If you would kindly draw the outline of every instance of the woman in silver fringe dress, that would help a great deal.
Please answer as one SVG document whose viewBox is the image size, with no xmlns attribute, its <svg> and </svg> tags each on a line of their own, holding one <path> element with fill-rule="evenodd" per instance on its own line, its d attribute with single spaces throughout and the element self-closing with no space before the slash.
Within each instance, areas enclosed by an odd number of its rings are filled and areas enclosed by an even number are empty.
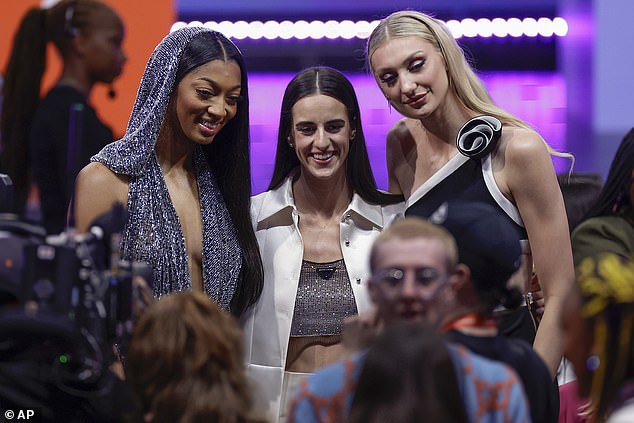
<svg viewBox="0 0 634 423">
<path fill-rule="evenodd" d="M 261 261 L 249 214 L 250 186 L 247 75 L 242 55 L 236 46 L 221 34 L 202 27 L 189 27 L 172 32 L 161 41 L 148 61 L 124 138 L 105 146 L 80 173 L 76 182 L 75 217 L 77 231 L 86 232 L 95 218 L 107 212 L 117 203 L 126 205 L 129 218 L 123 231 L 120 245 L 123 258 L 147 262 L 153 267 L 153 292 L 155 297 L 182 290 L 202 290 L 221 307 L 239 316 L 258 299 L 262 286 Z"/>
</svg>

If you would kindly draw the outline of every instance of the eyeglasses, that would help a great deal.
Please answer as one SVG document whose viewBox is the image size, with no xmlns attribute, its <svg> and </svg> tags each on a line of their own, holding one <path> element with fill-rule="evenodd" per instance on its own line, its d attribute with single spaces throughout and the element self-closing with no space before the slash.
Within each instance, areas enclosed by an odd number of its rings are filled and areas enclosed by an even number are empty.
<svg viewBox="0 0 634 423">
<path fill-rule="evenodd" d="M 381 283 L 390 288 L 397 288 L 401 286 L 406 276 L 406 271 L 399 268 L 390 268 L 380 270 L 374 274 L 373 273 L 372 279 L 374 282 Z M 420 288 L 425 288 L 430 286 L 439 281 L 445 281 L 448 277 L 445 275 L 441 275 L 436 269 L 427 267 L 413 269 L 415 285 Z"/>
</svg>

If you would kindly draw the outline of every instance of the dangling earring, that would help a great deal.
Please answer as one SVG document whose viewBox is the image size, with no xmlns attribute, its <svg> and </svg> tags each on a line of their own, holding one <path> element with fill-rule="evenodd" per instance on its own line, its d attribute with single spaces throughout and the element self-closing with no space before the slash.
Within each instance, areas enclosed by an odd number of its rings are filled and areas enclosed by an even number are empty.
<svg viewBox="0 0 634 423">
<path fill-rule="evenodd" d="M 388 100 L 390 99 L 387 100 L 389 113 L 391 116 L 392 109 L 392 105 L 390 101 Z"/>
<path fill-rule="evenodd" d="M 592 355 L 587 358 L 586 363 L 587 370 L 590 372 L 594 372 L 600 367 L 601 363 L 600 358 L 596 355 Z"/>
</svg>

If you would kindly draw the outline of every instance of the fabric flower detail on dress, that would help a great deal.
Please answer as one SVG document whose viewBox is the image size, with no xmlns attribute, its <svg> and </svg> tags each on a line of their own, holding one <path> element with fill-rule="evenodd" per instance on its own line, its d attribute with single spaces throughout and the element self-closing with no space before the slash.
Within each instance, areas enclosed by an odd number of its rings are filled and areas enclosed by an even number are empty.
<svg viewBox="0 0 634 423">
<path fill-rule="evenodd" d="M 465 123 L 458 133 L 456 141 L 456 145 L 459 152 L 465 156 L 474 159 L 480 159 L 490 153 L 497 143 L 501 135 L 502 125 L 500 120 L 492 116 L 483 115 L 473 118 Z"/>
</svg>

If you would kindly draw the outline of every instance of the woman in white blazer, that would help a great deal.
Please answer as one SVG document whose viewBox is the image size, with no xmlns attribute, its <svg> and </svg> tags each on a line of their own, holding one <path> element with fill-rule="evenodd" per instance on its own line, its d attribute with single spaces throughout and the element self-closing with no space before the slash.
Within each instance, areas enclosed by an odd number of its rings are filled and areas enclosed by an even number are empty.
<svg viewBox="0 0 634 423">
<path fill-rule="evenodd" d="M 272 420 L 285 421 L 286 394 L 302 376 L 341 358 L 342 348 L 340 342 L 343 318 L 368 310 L 370 304 L 365 285 L 369 276 L 368 256 L 373 240 L 403 209 L 402 197 L 384 193 L 378 190 L 371 170 L 362 129 L 358 102 L 352 85 L 339 71 L 325 67 L 305 69 L 294 77 L 286 88 L 282 103 L 275 167 L 269 190 L 252 198 L 251 210 L 253 222 L 263 261 L 264 287 L 261 298 L 244 320 L 248 369 L 258 391 L 260 404 Z"/>
</svg>

